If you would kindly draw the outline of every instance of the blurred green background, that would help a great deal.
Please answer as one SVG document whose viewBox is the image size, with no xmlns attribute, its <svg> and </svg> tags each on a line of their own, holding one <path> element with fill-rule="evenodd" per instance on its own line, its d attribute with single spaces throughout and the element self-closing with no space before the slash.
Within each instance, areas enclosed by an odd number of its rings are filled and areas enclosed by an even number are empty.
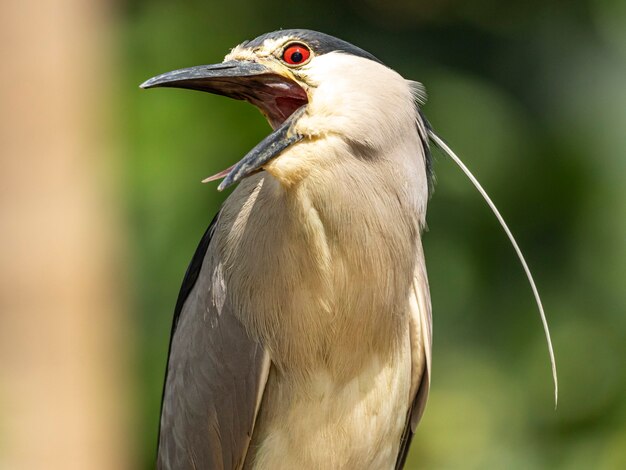
<svg viewBox="0 0 626 470">
<path fill-rule="evenodd" d="M 424 110 L 436 130 L 468 164 L 491 195 L 515 233 L 537 280 L 551 327 L 560 375 L 560 402 L 554 412 L 547 350 L 532 294 L 513 251 L 490 211 L 454 164 L 436 152 L 437 185 L 430 205 L 424 242 L 431 285 L 434 321 L 434 366 L 432 390 L 425 417 L 415 437 L 407 468 L 517 469 L 626 469 L 626 294 L 626 188 L 626 2 L 617 0 L 518 0 L 505 2 L 434 0 L 280 2 L 276 0 L 191 1 L 185 2 L 129 0 L 118 5 L 115 39 L 121 65 L 114 116 L 122 144 L 121 170 L 130 276 L 135 359 L 132 366 L 139 468 L 152 468 L 162 384 L 172 312 L 182 276 L 199 239 L 224 198 L 213 184 L 201 185 L 200 180 L 235 162 L 267 134 L 270 128 L 258 111 L 248 104 L 206 94 L 177 90 L 140 91 L 136 85 L 155 74 L 181 67 L 221 61 L 232 46 L 278 28 L 311 28 L 343 38 L 369 51 L 408 78 L 423 82 L 430 95 Z"/>
</svg>

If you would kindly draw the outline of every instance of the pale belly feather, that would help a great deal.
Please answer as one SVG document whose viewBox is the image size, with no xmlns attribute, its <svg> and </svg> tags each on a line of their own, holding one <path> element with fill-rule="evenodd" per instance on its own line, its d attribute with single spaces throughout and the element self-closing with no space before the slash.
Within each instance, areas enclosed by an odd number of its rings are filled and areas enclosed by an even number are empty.
<svg viewBox="0 0 626 470">
<path fill-rule="evenodd" d="M 339 385 L 324 369 L 315 373 L 304 383 L 297 385 L 275 375 L 268 384 L 266 405 L 276 413 L 271 416 L 261 413 L 259 426 L 251 450 L 252 456 L 250 468 L 258 470 L 303 469 L 361 469 L 382 470 L 393 469 L 396 461 L 400 439 L 406 421 L 409 404 L 411 366 L 408 334 L 396 352 L 384 362 L 374 353 L 360 373 L 347 383 Z M 284 406 L 273 406 L 272 402 L 280 401 Z"/>
</svg>

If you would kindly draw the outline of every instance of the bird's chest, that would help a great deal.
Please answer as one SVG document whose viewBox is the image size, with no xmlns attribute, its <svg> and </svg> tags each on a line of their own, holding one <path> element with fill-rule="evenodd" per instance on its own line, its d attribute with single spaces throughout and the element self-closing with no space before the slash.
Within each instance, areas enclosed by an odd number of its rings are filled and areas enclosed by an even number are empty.
<svg viewBox="0 0 626 470">
<path fill-rule="evenodd" d="M 292 370 L 305 375 L 323 364 L 339 375 L 347 375 L 360 366 L 366 355 L 373 351 L 387 354 L 394 345 L 401 331 L 415 259 L 415 239 L 409 222 L 397 217 L 397 197 L 380 203 L 386 210 L 368 210 L 368 205 L 352 199 L 347 203 L 321 203 L 314 193 L 304 191 L 300 194 L 284 194 L 273 179 L 259 176 L 244 182 L 223 209 L 217 238 L 224 262 L 221 270 L 227 298 L 247 329 L 269 352 L 273 362 L 282 370 Z"/>
</svg>

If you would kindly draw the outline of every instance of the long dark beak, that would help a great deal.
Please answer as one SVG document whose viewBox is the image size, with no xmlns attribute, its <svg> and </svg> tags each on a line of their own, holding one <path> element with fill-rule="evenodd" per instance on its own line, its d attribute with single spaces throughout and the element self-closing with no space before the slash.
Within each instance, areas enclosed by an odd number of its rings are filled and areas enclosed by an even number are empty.
<svg viewBox="0 0 626 470">
<path fill-rule="evenodd" d="M 250 61 L 231 61 L 218 64 L 198 66 L 168 72 L 154 77 L 139 86 L 145 89 L 159 87 L 183 88 L 208 92 L 250 102 L 260 108 L 273 124 L 278 123 L 274 132 L 261 142 L 230 170 L 218 189 L 222 190 L 261 169 L 264 164 L 276 157 L 286 149 L 303 138 L 293 130 L 294 123 L 305 111 L 307 100 L 306 93 L 294 82 L 278 74 L 264 65 Z"/>
<path fill-rule="evenodd" d="M 262 64 L 250 61 L 231 61 L 218 64 L 197 66 L 176 70 L 158 75 L 142 83 L 140 87 L 145 89 L 159 87 L 168 87 L 189 89 L 203 91 L 238 99 L 245 99 L 251 96 L 254 88 L 261 85 L 271 79 L 276 74 Z"/>
</svg>

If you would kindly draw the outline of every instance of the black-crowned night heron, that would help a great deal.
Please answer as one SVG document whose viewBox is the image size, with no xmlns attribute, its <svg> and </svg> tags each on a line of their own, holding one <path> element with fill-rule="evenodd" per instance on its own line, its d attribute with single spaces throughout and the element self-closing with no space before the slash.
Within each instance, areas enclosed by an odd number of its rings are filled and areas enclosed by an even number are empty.
<svg viewBox="0 0 626 470">
<path fill-rule="evenodd" d="M 174 87 L 201 90 L 251 102 L 266 116 L 274 131 L 237 164 L 207 180 L 223 178 L 220 189 L 239 183 L 205 233 L 188 270 L 176 305 L 162 408 L 158 461 L 160 469 L 390 469 L 402 467 L 416 426 L 424 410 L 431 378 L 431 307 L 420 234 L 424 226 L 431 175 L 429 139 L 455 157 L 431 130 L 418 109 L 426 97 L 422 85 L 405 79 L 364 50 L 331 36 L 307 30 L 285 30 L 266 34 L 235 47 L 221 64 L 193 67 L 163 74 L 146 81 L 141 87 Z M 480 187 L 460 161 L 458 162 L 481 191 Z"/>
</svg>

